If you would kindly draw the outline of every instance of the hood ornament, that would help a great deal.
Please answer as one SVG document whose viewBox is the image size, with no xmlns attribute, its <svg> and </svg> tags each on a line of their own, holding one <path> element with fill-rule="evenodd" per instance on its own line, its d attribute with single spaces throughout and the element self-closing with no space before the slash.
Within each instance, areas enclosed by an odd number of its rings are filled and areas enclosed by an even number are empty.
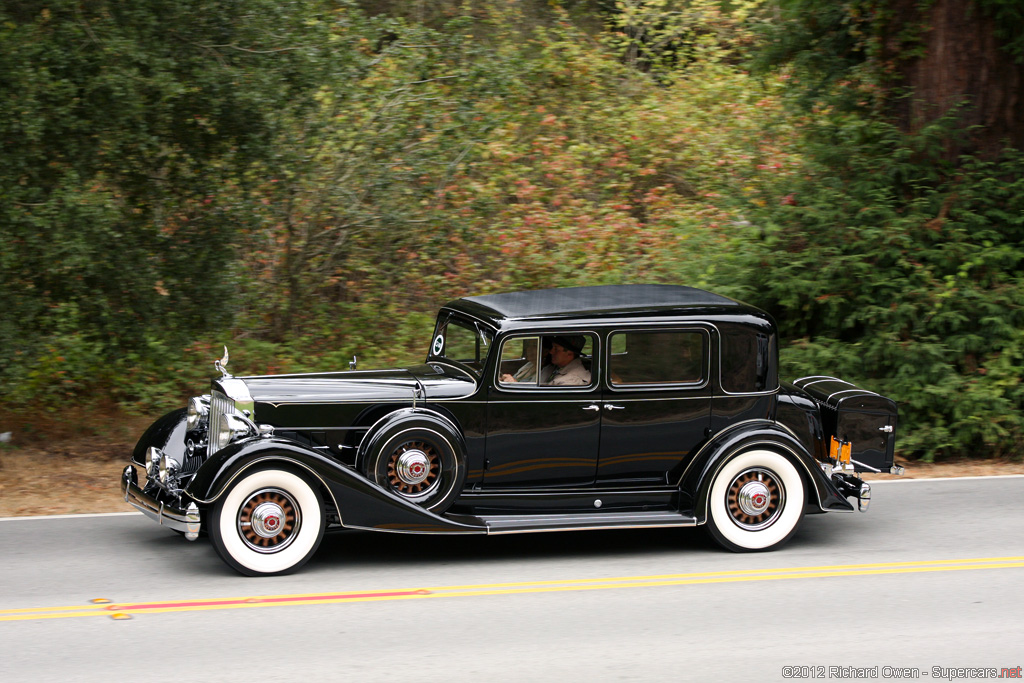
<svg viewBox="0 0 1024 683">
<path fill-rule="evenodd" d="M 229 378 L 233 376 L 227 372 L 226 367 L 229 361 L 229 355 L 227 347 L 224 345 L 224 354 L 222 358 L 214 361 L 216 369 L 221 372 L 223 378 Z"/>
</svg>

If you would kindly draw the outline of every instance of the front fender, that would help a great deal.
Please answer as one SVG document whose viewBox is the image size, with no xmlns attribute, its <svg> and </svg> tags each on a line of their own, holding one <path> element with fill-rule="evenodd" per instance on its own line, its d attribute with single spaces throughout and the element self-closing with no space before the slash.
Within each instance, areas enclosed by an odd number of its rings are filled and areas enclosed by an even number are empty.
<svg viewBox="0 0 1024 683">
<path fill-rule="evenodd" d="M 396 531 L 426 533 L 486 533 L 486 527 L 457 522 L 434 514 L 374 484 L 352 469 L 317 451 L 295 442 L 277 437 L 252 437 L 232 444 L 216 453 L 204 463 L 185 490 L 185 494 L 204 505 L 212 504 L 244 473 L 256 467 L 272 466 L 299 470 L 320 483 L 337 510 L 342 526 L 383 531 Z"/>
<path fill-rule="evenodd" d="M 732 457 L 744 451 L 756 448 L 764 448 L 775 451 L 792 461 L 805 479 L 814 489 L 814 497 L 806 502 L 818 511 L 830 511 L 853 512 L 854 508 L 826 475 L 802 443 L 788 431 L 768 420 L 742 425 L 722 433 L 705 445 L 686 469 L 680 481 L 680 489 L 693 495 L 695 515 L 699 524 L 706 522 L 709 493 L 716 473 Z"/>
<path fill-rule="evenodd" d="M 142 435 L 133 450 L 131 458 L 132 462 L 145 468 L 147 464 L 146 453 L 149 447 L 156 447 L 180 463 L 186 463 L 186 425 L 187 411 L 184 407 L 166 414 L 154 422 Z"/>
</svg>

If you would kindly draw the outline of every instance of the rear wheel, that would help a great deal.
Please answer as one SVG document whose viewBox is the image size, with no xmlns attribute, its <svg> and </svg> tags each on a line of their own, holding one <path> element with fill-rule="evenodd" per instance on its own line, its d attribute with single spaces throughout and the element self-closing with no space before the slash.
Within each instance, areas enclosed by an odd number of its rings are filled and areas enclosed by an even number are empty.
<svg viewBox="0 0 1024 683">
<path fill-rule="evenodd" d="M 252 576 L 286 574 L 300 567 L 312 556 L 322 539 L 324 528 L 323 499 L 316 487 L 302 475 L 285 469 L 265 468 L 247 474 L 233 484 L 218 500 L 212 509 L 208 528 L 213 545 L 223 560 L 239 572 Z"/>
<path fill-rule="evenodd" d="M 707 528 L 714 539 L 725 548 L 736 552 L 765 551 L 780 547 L 793 535 L 803 515 L 805 495 L 803 480 L 791 461 L 774 451 L 756 450 L 743 453 L 726 462 L 715 476 L 709 497 Z"/>
</svg>

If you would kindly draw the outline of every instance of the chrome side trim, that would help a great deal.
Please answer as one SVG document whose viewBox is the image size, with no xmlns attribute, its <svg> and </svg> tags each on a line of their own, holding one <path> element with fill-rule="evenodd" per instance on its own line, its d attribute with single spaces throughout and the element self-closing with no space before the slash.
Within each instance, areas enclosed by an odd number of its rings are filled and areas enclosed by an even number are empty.
<svg viewBox="0 0 1024 683">
<path fill-rule="evenodd" d="M 591 498 L 598 495 L 606 497 L 618 495 L 636 496 L 653 495 L 671 495 L 678 491 L 678 487 L 673 487 L 638 489 L 604 489 L 600 488 L 582 489 L 550 489 L 542 491 L 515 489 L 487 490 L 483 491 L 468 491 L 460 495 L 460 501 L 470 502 L 477 504 L 491 498 L 505 498 L 511 496 L 518 498 L 541 497 L 566 497 Z"/>
<path fill-rule="evenodd" d="M 650 528 L 691 527 L 697 527 L 696 520 L 676 523 L 638 524 L 602 524 L 590 526 L 556 527 L 528 529 L 492 530 L 488 529 L 487 535 L 504 535 L 534 533 L 545 533 L 569 531 L 590 531 Z"/>
<path fill-rule="evenodd" d="M 295 406 L 302 405 L 311 405 L 315 406 L 330 405 L 355 404 L 403 404 L 412 407 L 412 396 L 406 398 L 396 398 L 392 399 L 374 398 L 371 402 L 364 398 L 326 400 L 278 401 L 265 403 L 274 407 L 285 405 Z M 439 403 L 449 401 L 468 402 L 470 401 L 460 401 L 461 397 L 441 398 L 428 398 L 422 403 Z M 339 429 L 339 427 L 333 427 L 330 429 Z M 476 401 L 479 403 L 484 401 Z"/>
<path fill-rule="evenodd" d="M 377 533 L 411 534 L 418 535 L 476 535 L 487 534 L 486 529 L 447 530 L 441 531 L 406 529 L 382 528 L 369 526 L 355 525 L 343 525 L 347 529 L 351 529 L 376 532 Z"/>
<path fill-rule="evenodd" d="M 857 392 L 864 394 L 877 396 L 879 394 L 858 387 L 858 388 L 844 390 L 835 392 L 829 395 L 825 402 L 831 401 L 832 398 L 841 394 Z"/>
<path fill-rule="evenodd" d="M 273 428 L 276 434 L 283 431 L 293 431 L 297 432 L 310 431 L 357 431 L 369 429 L 369 427 L 363 426 L 350 426 L 346 427 L 332 426 L 275 426 Z"/>
<path fill-rule="evenodd" d="M 831 376 L 817 375 L 814 376 L 808 376 L 796 379 L 791 382 L 795 385 L 799 382 L 810 379 L 818 380 L 829 379 L 838 379 Z"/>
<path fill-rule="evenodd" d="M 548 515 L 499 515 L 479 516 L 486 526 L 488 535 L 504 535 L 509 534 L 618 529 L 684 527 L 697 527 L 697 519 L 679 513 L 667 512 L 631 512 L 613 513 L 591 512 L 582 514 Z"/>
</svg>

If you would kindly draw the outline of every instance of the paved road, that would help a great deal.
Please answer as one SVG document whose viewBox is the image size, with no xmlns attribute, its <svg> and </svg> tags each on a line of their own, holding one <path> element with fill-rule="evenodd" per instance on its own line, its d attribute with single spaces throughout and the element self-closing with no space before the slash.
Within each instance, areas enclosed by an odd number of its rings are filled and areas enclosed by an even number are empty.
<svg viewBox="0 0 1024 683">
<path fill-rule="evenodd" d="M 138 514 L 0 520 L 0 681 L 265 681 L 614 681 L 885 680 L 914 667 L 923 679 L 956 680 L 957 668 L 1024 666 L 1024 476 L 957 480 L 876 482 L 872 509 L 868 514 L 810 516 L 787 547 L 776 553 L 737 555 L 717 550 L 698 529 L 590 532 L 492 537 L 421 537 L 350 532 L 328 536 L 316 557 L 298 575 L 258 579 L 240 577 L 221 563 L 206 540 L 189 543 Z"/>
</svg>

